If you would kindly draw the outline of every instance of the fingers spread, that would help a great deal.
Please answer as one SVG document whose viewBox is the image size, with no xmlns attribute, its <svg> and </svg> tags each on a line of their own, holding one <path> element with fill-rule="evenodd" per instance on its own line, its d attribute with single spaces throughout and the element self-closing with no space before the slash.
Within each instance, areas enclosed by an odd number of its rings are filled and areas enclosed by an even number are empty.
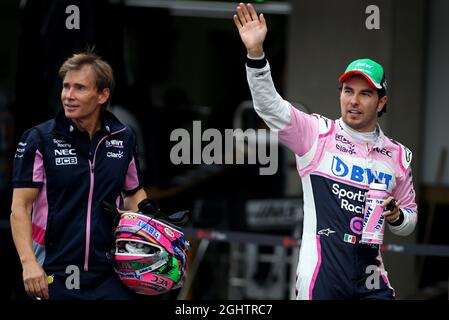
<svg viewBox="0 0 449 320">
<path fill-rule="evenodd" d="M 254 7 L 252 4 L 248 3 L 248 10 L 252 20 L 258 20 L 258 17 Z"/>
<path fill-rule="evenodd" d="M 242 7 L 242 4 L 240 4 L 237 8 L 237 15 L 239 19 L 241 24 L 244 25 L 247 21 L 244 15 Z"/>
<path fill-rule="evenodd" d="M 251 22 L 252 20 L 252 19 L 247 8 L 244 4 L 241 4 L 240 7 L 243 13 L 246 20 L 246 22 Z"/>
<path fill-rule="evenodd" d="M 239 31 L 242 27 L 242 25 L 238 17 L 236 16 L 238 15 L 234 15 L 233 18 L 235 24 Z"/>
<path fill-rule="evenodd" d="M 259 19 L 263 26 L 266 26 L 266 21 L 262 13 L 259 15 Z"/>
</svg>

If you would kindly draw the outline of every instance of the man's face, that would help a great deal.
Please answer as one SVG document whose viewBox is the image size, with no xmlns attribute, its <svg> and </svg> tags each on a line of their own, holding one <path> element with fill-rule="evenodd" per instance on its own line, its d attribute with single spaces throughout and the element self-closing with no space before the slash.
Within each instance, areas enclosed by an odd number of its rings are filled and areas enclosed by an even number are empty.
<svg viewBox="0 0 449 320">
<path fill-rule="evenodd" d="M 97 90 L 93 69 L 89 65 L 85 65 L 78 70 L 72 70 L 67 72 L 63 80 L 63 86 L 61 94 L 61 99 L 66 117 L 76 121 L 83 121 L 92 119 L 99 116 L 102 104 L 106 102 L 109 96 L 109 89 L 104 89 L 102 93 Z"/>
<path fill-rule="evenodd" d="M 377 112 L 381 111 L 387 101 L 387 97 L 385 96 L 379 99 L 377 91 L 375 88 L 371 87 L 367 80 L 361 76 L 352 76 L 344 81 L 340 96 L 341 114 L 344 122 L 353 129 L 362 132 L 367 132 L 375 130 L 377 122 Z"/>
</svg>

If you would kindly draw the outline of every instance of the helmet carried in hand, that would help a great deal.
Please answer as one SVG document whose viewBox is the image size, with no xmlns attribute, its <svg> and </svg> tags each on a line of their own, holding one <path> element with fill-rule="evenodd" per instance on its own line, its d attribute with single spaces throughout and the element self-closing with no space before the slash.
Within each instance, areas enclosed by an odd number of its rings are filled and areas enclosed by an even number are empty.
<svg viewBox="0 0 449 320">
<path fill-rule="evenodd" d="M 149 295 L 156 295 L 165 293 L 182 286 L 186 271 L 187 263 L 187 252 L 189 248 L 189 242 L 185 240 L 183 232 L 173 225 L 161 219 L 159 220 L 151 216 L 133 212 L 126 212 L 121 214 L 120 220 L 114 232 L 115 238 L 114 269 L 123 283 L 137 293 Z"/>
</svg>

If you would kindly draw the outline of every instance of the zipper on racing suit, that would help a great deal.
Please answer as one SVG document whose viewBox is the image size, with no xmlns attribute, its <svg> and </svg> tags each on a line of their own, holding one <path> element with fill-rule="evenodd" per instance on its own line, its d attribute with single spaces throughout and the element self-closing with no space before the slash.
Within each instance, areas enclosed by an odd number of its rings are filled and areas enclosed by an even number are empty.
<svg viewBox="0 0 449 320">
<path fill-rule="evenodd" d="M 89 158 L 89 163 L 90 183 L 88 201 L 87 211 L 86 226 L 85 256 L 84 263 L 84 271 L 88 271 L 88 266 L 90 247 L 90 242 L 91 220 L 92 202 L 93 198 L 94 186 L 94 180 L 95 176 L 94 174 L 96 154 L 99 146 L 105 139 L 110 137 L 113 135 L 126 130 L 126 127 L 122 129 L 105 136 L 99 140 L 96 146 L 92 162 Z"/>
</svg>

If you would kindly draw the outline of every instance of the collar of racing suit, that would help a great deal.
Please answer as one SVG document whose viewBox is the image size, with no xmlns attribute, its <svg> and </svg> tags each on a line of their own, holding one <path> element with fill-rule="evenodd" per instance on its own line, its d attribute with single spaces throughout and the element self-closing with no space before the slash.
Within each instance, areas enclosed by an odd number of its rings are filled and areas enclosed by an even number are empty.
<svg viewBox="0 0 449 320">
<path fill-rule="evenodd" d="M 384 144 L 384 135 L 378 123 L 376 126 L 376 129 L 370 132 L 359 132 L 351 128 L 340 118 L 336 120 L 336 124 L 346 133 L 352 138 L 360 142 L 366 143 L 382 149 Z"/>
<path fill-rule="evenodd" d="M 63 109 L 60 109 L 57 113 L 55 117 L 55 124 L 53 128 L 54 131 L 70 136 L 79 134 L 81 132 L 77 128 L 75 124 L 69 119 L 65 117 Z M 114 114 L 107 110 L 102 111 L 100 116 L 101 122 L 101 126 L 100 130 L 108 133 L 117 131 L 123 129 L 124 125 L 120 122 Z"/>
</svg>

